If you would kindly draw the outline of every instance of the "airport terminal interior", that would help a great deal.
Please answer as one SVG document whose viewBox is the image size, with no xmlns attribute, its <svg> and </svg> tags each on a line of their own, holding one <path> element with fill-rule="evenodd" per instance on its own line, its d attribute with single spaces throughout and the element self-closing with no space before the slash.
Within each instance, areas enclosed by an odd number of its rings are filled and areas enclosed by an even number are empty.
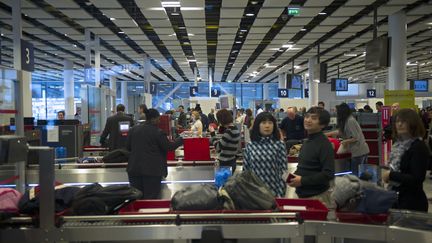
<svg viewBox="0 0 432 243">
<path fill-rule="evenodd" d="M 0 0 L 0 242 L 245 242 L 301 242 L 333 243 L 432 242 L 432 40 L 432 0 Z"/>
</svg>

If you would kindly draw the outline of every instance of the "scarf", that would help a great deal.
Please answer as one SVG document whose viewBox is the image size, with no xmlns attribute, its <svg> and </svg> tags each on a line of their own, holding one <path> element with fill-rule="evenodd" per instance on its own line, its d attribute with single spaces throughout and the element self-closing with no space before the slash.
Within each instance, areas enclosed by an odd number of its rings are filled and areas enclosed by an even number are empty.
<svg viewBox="0 0 432 243">
<path fill-rule="evenodd" d="M 407 139 L 401 139 L 396 141 L 392 146 L 392 147 L 389 159 L 390 159 L 390 170 L 396 172 L 400 172 L 400 165 L 403 154 L 411 147 L 411 144 L 418 138 L 409 138 Z M 400 185 L 400 183 L 392 181 L 390 181 L 389 184 L 390 188 L 396 187 Z"/>
</svg>

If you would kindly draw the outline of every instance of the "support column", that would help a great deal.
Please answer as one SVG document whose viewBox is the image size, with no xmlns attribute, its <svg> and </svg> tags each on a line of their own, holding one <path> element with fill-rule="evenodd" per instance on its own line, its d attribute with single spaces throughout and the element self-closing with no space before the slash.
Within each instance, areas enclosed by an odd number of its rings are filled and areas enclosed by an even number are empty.
<svg viewBox="0 0 432 243">
<path fill-rule="evenodd" d="M 265 83 L 264 85 L 263 83 L 263 100 L 269 100 L 269 83 Z"/>
<path fill-rule="evenodd" d="M 150 89 L 151 73 L 151 59 L 149 55 L 145 54 L 144 53 L 143 60 L 143 72 L 142 74 L 144 78 L 144 93 L 150 93 Z"/>
<path fill-rule="evenodd" d="M 387 88 L 390 90 L 405 90 L 408 86 L 406 80 L 406 65 L 407 59 L 406 48 L 407 44 L 406 31 L 407 33 L 406 16 L 402 10 L 398 12 L 389 16 L 388 20 L 389 32 L 389 37 L 391 37 L 391 65 L 388 70 L 388 77 Z"/>
<path fill-rule="evenodd" d="M 65 59 L 64 62 L 64 69 L 63 73 L 64 79 L 64 89 L 65 109 L 65 115 L 66 119 L 73 119 L 74 117 L 74 88 L 73 67 L 73 62 L 70 60 Z"/>
<path fill-rule="evenodd" d="M 92 76 L 91 54 L 91 33 L 89 29 L 85 29 L 85 63 L 84 67 L 85 75 L 84 81 L 85 79 L 86 84 L 88 84 L 92 82 Z"/>
<path fill-rule="evenodd" d="M 111 97 L 112 101 L 111 99 L 111 106 L 110 111 L 114 111 L 116 106 L 116 102 L 117 88 L 116 81 L 117 81 L 115 76 L 110 76 L 110 88 L 114 95 L 114 96 Z"/>
<path fill-rule="evenodd" d="M 195 66 L 194 73 L 194 86 L 197 86 L 198 84 L 197 72 L 197 68 Z"/>
<path fill-rule="evenodd" d="M 319 77 L 314 77 L 314 65 L 317 64 L 317 56 L 312 56 L 314 57 L 309 58 L 308 62 L 309 80 L 309 98 L 308 102 L 309 108 L 313 106 L 317 106 L 319 97 L 318 87 L 319 83 Z"/>
<path fill-rule="evenodd" d="M 282 73 L 278 75 L 278 88 L 281 89 L 286 89 L 287 85 L 286 84 L 286 74 L 284 73 Z"/>
<path fill-rule="evenodd" d="M 211 95 L 213 84 L 213 68 L 211 67 L 209 68 L 208 69 L 208 74 L 209 90 L 209 97 L 211 97 Z"/>
<path fill-rule="evenodd" d="M 14 68 L 17 72 L 17 80 L 15 84 L 15 108 L 17 111 L 15 117 L 16 135 L 24 136 L 24 116 L 29 114 L 25 114 L 24 111 L 25 107 L 29 105 L 31 112 L 31 90 L 28 90 L 29 88 L 28 82 L 31 78 L 31 74 L 29 75 L 27 71 L 22 71 L 21 60 L 21 44 L 22 32 L 21 9 L 21 0 L 12 1 L 12 14 L 13 42 Z M 24 97 L 30 93 L 30 104 L 25 104 L 29 101 Z"/>
<path fill-rule="evenodd" d="M 125 81 L 121 81 L 121 102 L 125 107 L 125 111 L 128 111 L 128 99 L 127 82 Z"/>
<path fill-rule="evenodd" d="M 94 44 L 95 46 L 95 86 L 98 87 L 100 86 L 101 78 L 100 61 L 100 38 L 99 36 L 95 36 Z"/>
</svg>

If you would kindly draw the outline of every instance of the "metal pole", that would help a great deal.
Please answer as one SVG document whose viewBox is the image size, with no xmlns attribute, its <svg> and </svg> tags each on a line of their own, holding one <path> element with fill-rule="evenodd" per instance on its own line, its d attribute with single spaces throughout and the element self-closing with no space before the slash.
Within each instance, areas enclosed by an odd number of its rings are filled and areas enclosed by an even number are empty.
<svg viewBox="0 0 432 243">
<path fill-rule="evenodd" d="M 377 27 L 378 29 L 377 20 L 377 9 L 375 6 L 374 10 L 373 21 L 373 39 L 376 39 L 377 37 Z"/>
<path fill-rule="evenodd" d="M 39 221 L 40 219 L 40 228 L 47 233 L 55 227 L 54 214 L 55 207 L 54 186 L 54 152 L 53 148 L 47 147 L 39 147 L 35 149 L 40 150 L 39 155 L 39 168 L 40 204 Z M 48 239 L 45 240 L 48 241 Z"/>
<path fill-rule="evenodd" d="M 16 181 L 16 190 L 24 194 L 26 189 L 26 172 L 25 174 L 26 168 L 26 161 L 18 161 L 20 162 L 16 162 L 15 169 L 16 167 L 16 172 L 19 178 Z"/>
</svg>

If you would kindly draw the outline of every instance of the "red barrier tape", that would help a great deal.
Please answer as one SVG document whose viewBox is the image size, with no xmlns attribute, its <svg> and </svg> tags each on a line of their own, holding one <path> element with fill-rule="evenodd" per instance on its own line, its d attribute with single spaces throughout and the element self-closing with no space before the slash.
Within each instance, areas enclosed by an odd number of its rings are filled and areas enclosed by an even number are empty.
<svg viewBox="0 0 432 243">
<path fill-rule="evenodd" d="M 16 180 L 20 178 L 18 177 L 20 176 L 17 175 L 13 176 L 9 178 L 2 181 L 0 181 L 0 185 L 5 185 L 15 181 Z"/>
<path fill-rule="evenodd" d="M 17 110 L 7 109 L 0 109 L 0 114 L 17 114 Z"/>
</svg>

